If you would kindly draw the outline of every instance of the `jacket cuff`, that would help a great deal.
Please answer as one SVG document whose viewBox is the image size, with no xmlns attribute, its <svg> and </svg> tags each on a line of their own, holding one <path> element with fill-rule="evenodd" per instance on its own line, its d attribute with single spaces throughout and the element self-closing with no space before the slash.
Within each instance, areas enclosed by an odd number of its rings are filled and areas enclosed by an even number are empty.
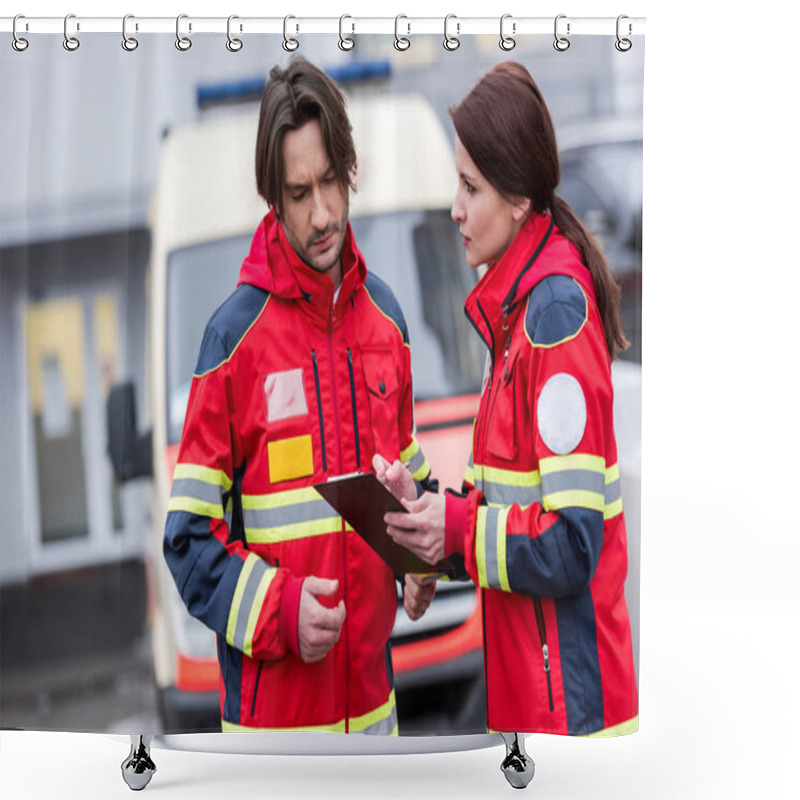
<svg viewBox="0 0 800 800">
<path fill-rule="evenodd" d="M 281 645 L 287 651 L 299 656 L 298 624 L 300 597 L 303 583 L 305 579 L 289 574 L 284 584 L 281 595 L 278 629 Z"/>
<path fill-rule="evenodd" d="M 455 553 L 463 555 L 465 551 L 465 538 L 468 504 L 468 498 L 457 494 L 448 490 L 445 494 L 445 555 L 449 556 Z"/>
</svg>

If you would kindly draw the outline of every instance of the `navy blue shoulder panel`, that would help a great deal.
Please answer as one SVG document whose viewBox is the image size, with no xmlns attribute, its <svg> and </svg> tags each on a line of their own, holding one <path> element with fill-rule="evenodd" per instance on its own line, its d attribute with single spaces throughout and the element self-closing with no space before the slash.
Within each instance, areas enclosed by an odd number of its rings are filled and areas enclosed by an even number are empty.
<svg viewBox="0 0 800 800">
<path fill-rule="evenodd" d="M 578 283 L 571 277 L 556 274 L 547 276 L 534 287 L 529 298 L 525 321 L 527 335 L 534 345 L 552 346 L 572 337 L 580 330 L 587 317 L 587 304 L 585 296 Z"/>
<path fill-rule="evenodd" d="M 384 315 L 390 318 L 400 330 L 405 344 L 409 344 L 408 328 L 401 307 L 390 287 L 380 278 L 372 272 L 368 272 L 364 285 L 372 299 Z"/>
<path fill-rule="evenodd" d="M 239 285 L 214 313 L 206 326 L 195 371 L 195 375 L 201 375 L 215 369 L 228 359 L 245 334 L 262 310 L 269 296 L 266 290 L 247 284 Z"/>
</svg>

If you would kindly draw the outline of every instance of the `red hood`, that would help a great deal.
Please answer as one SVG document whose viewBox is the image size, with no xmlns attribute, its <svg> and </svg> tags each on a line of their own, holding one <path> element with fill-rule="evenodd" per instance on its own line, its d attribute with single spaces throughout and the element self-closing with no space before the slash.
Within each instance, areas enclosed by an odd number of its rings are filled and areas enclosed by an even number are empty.
<svg viewBox="0 0 800 800">
<path fill-rule="evenodd" d="M 306 265 L 298 256 L 288 241 L 283 227 L 272 209 L 264 218 L 254 234 L 249 254 L 242 264 L 238 283 L 254 285 L 284 299 L 306 299 L 311 307 L 328 317 L 334 293 L 333 281 L 327 274 L 320 273 Z M 362 286 L 366 277 L 366 266 L 363 256 L 355 243 L 351 227 L 348 221 L 341 255 L 343 274 L 339 303 L 346 303 L 352 293 Z"/>
<path fill-rule="evenodd" d="M 549 214 L 531 213 L 499 262 L 493 263 L 465 302 L 465 310 L 487 344 L 500 344 L 500 330 L 512 327 L 524 299 L 541 280 L 550 274 L 563 274 L 572 277 L 579 282 L 588 296 L 594 300 L 594 289 L 589 271 L 583 264 L 579 253 L 573 244 L 562 235 Z"/>
</svg>

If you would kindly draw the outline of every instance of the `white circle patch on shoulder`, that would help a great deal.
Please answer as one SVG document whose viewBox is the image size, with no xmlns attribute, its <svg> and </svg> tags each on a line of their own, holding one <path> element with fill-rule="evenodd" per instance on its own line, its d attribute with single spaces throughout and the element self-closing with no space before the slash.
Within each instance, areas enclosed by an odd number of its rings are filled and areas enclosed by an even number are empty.
<svg viewBox="0 0 800 800">
<path fill-rule="evenodd" d="M 549 378 L 539 396 L 537 414 L 539 433 L 546 446 L 555 454 L 563 455 L 572 452 L 578 445 L 583 437 L 587 419 L 586 401 L 580 384 L 575 377 L 567 373 L 557 373 Z"/>
</svg>

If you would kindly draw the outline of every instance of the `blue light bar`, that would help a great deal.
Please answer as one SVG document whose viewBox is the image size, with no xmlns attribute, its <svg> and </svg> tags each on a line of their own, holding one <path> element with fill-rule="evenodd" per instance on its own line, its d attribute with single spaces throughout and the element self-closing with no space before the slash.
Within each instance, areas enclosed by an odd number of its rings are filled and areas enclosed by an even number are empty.
<svg viewBox="0 0 800 800">
<path fill-rule="evenodd" d="M 196 90 L 196 103 L 199 108 L 212 105 L 240 103 L 260 99 L 266 85 L 266 77 L 255 77 L 257 78 L 242 79 L 216 84 L 199 85 Z M 373 80 L 389 79 L 391 72 L 391 63 L 387 60 L 379 61 L 354 61 L 348 64 L 334 67 L 325 70 L 328 75 L 342 87 Z"/>
</svg>

